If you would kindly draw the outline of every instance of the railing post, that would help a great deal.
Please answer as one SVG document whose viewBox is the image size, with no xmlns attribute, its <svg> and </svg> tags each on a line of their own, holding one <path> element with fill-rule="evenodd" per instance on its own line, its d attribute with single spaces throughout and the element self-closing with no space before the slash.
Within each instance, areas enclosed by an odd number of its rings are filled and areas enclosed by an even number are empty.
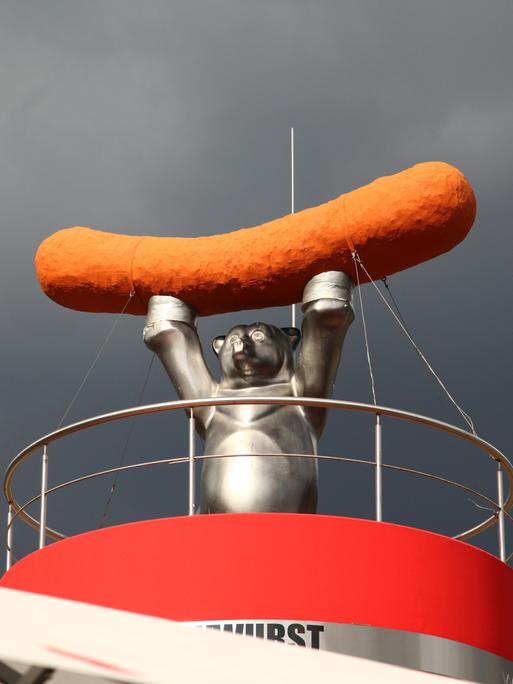
<svg viewBox="0 0 513 684">
<path fill-rule="evenodd" d="M 8 508 L 7 522 L 7 526 L 6 543 L 7 547 L 6 554 L 6 572 L 10 569 L 12 565 L 13 551 L 13 526 L 14 520 L 13 511 L 13 507 L 10 502 Z"/>
<path fill-rule="evenodd" d="M 499 552 L 500 560 L 504 562 L 506 561 L 506 553 L 504 508 L 503 474 L 500 461 L 497 461 L 497 492 L 498 514 L 498 530 Z"/>
<path fill-rule="evenodd" d="M 375 511 L 376 521 L 381 522 L 382 520 L 382 433 L 381 418 L 380 414 L 376 414 L 375 437 Z"/>
<path fill-rule="evenodd" d="M 46 534 L 47 508 L 47 496 L 46 492 L 48 487 L 48 452 L 47 443 L 43 447 L 41 478 L 41 487 L 40 510 L 39 544 L 39 549 L 41 549 L 45 546 Z"/>
<path fill-rule="evenodd" d="M 189 485 L 188 508 L 188 515 L 194 515 L 195 509 L 195 421 L 193 408 L 190 409 L 189 424 L 189 443 L 188 447 L 189 451 Z"/>
</svg>

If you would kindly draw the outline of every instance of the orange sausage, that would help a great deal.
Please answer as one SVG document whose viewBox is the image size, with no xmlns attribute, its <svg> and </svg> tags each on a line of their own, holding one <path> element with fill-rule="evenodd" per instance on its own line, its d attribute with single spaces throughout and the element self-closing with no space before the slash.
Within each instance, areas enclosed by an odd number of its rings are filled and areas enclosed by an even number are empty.
<svg viewBox="0 0 513 684">
<path fill-rule="evenodd" d="M 132 290 L 136 293 L 125 310 L 130 314 L 145 314 L 149 297 L 154 294 L 172 294 L 194 306 L 200 315 L 289 304 L 300 300 L 303 287 L 310 277 L 324 270 L 343 270 L 355 279 L 354 263 L 350 252 L 355 248 L 373 279 L 381 278 L 435 257 L 451 249 L 465 237 L 475 219 L 476 205 L 472 187 L 460 170 L 441 162 L 426 162 L 392 176 L 384 177 L 329 202 L 261 225 L 214 236 L 189 238 L 173 237 L 127 236 L 77 227 L 60 230 L 41 243 L 36 255 L 36 270 L 42 289 L 51 299 L 69 308 L 93 312 L 121 312 Z"/>
</svg>

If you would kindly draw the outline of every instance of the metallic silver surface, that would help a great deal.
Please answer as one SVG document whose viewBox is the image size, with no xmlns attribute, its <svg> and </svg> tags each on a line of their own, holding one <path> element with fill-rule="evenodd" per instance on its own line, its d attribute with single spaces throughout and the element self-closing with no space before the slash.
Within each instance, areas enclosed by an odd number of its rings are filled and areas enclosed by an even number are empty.
<svg viewBox="0 0 513 684">
<path fill-rule="evenodd" d="M 13 518 L 13 508 L 12 504 L 8 504 L 7 523 L 6 546 L 6 572 L 10 569 L 12 565 L 13 555 L 13 539 L 14 535 Z"/>
<path fill-rule="evenodd" d="M 192 326 L 196 325 L 197 316 L 195 310 L 190 306 L 179 299 L 171 296 L 166 296 L 154 295 L 151 299 L 148 309 L 143 336 L 152 331 L 151 335 L 156 333 L 155 329 L 166 328 L 165 324 L 167 320 L 180 321 Z"/>
<path fill-rule="evenodd" d="M 194 312 L 174 297 L 150 298 L 144 337 L 145 344 L 157 354 L 181 398 L 195 399 L 211 395 L 231 397 L 274 396 L 304 396 L 329 397 L 332 392 L 344 339 L 354 316 L 350 301 L 352 283 L 345 273 L 332 271 L 316 275 L 306 285 L 303 300 L 302 344 L 296 360 L 293 352 L 299 341 L 299 332 L 293 328 L 282 329 L 261 322 L 233 327 L 226 336 L 215 338 L 213 345 L 221 365 L 221 380 L 215 381 L 205 361 L 194 323 Z M 238 455 L 238 459 L 218 459 L 204 463 L 201 474 L 201 513 L 240 512 L 315 512 L 317 507 L 318 464 L 311 459 L 289 458 L 287 453 L 314 454 L 326 420 L 325 408 L 293 405 L 248 405 L 215 406 L 195 412 L 197 430 L 204 443 L 204 454 Z M 260 459 L 258 454 L 284 454 L 270 459 Z"/>
<path fill-rule="evenodd" d="M 198 400 L 166 402 L 128 408 L 92 417 L 58 429 L 36 440 L 21 451 L 10 463 L 4 476 L 4 495 L 13 511 L 10 528 L 17 517 L 34 529 L 39 529 L 40 522 L 26 511 L 28 507 L 40 500 L 40 495 L 34 496 L 23 505 L 18 502 L 13 490 L 15 474 L 20 467 L 46 444 L 50 444 L 72 434 L 97 426 L 136 416 L 179 410 L 197 409 L 210 406 L 239 405 L 249 402 L 244 398 L 213 397 Z M 503 509 L 509 521 L 513 520 L 509 512 L 513 505 L 513 467 L 504 454 L 491 444 L 477 436 L 460 428 L 426 416 L 384 406 L 345 401 L 300 397 L 259 397 L 251 397 L 251 404 L 265 404 L 286 405 L 290 403 L 300 406 L 321 407 L 384 416 L 423 425 L 454 436 L 474 445 L 486 453 L 491 460 L 501 463 L 508 478 L 509 490 Z M 497 502 L 484 494 L 460 483 L 432 474 L 401 466 L 383 464 L 383 468 L 399 471 L 431 479 L 452 486 L 475 496 L 493 509 L 497 509 Z M 109 469 L 77 478 L 48 489 L 47 494 L 73 484 L 123 470 L 135 469 L 162 463 L 188 463 L 188 457 L 179 457 L 174 459 L 165 459 Z M 495 513 L 475 526 L 453 536 L 457 539 L 466 540 L 483 532 L 498 523 Z M 375 467 L 374 461 L 336 456 L 319 456 L 319 459 L 358 463 Z M 45 535 L 56 540 L 66 538 L 62 533 L 47 527 Z M 196 460 L 208 460 L 216 457 L 212 456 L 196 456 Z"/>
<path fill-rule="evenodd" d="M 498 502 L 498 526 L 499 548 L 499 557 L 504 563 L 506 560 L 506 547 L 504 521 L 504 495 L 502 471 L 502 467 L 499 461 L 497 464 L 497 480 Z"/>
<path fill-rule="evenodd" d="M 178 465 L 190 462 L 189 457 L 177 457 L 170 459 L 161 459 L 112 468 L 94 472 L 56 485 L 47 490 L 47 495 L 67 487 L 92 479 L 123 471 L 135 470 L 158 465 Z M 448 485 L 466 492 L 476 497 L 493 508 L 498 508 L 496 502 L 489 497 L 467 486 L 445 478 L 407 467 L 383 464 L 383 468 L 415 475 Z M 304 455 L 288 454 L 289 457 L 307 458 L 330 461 L 336 461 L 344 463 L 352 463 L 375 467 L 375 462 L 370 460 L 330 455 Z M 12 520 L 19 516 L 31 505 L 40 500 L 42 495 L 38 494 L 30 499 L 24 504 L 18 507 L 16 513 L 12 516 Z M 64 534 L 47 528 L 46 535 L 56 540 L 68 538 Z M 24 522 L 35 529 L 39 529 L 39 521 L 27 515 L 28 519 L 22 518 Z M 217 458 L 226 458 L 226 456 L 211 455 L 195 456 L 195 460 L 209 460 Z M 261 454 L 260 458 L 270 458 L 275 454 Z M 512 523 L 513 517 L 506 511 L 505 514 Z M 231 455 L 235 459 L 238 455 Z"/>
<path fill-rule="evenodd" d="M 338 271 L 329 271 L 318 274 L 309 280 L 304 289 L 302 300 L 302 309 L 304 313 L 307 309 L 309 304 L 321 299 L 332 299 L 339 300 L 346 303 L 348 307 L 351 305 L 353 284 L 350 278 L 344 272 Z"/>
<path fill-rule="evenodd" d="M 375 470 L 375 504 L 376 520 L 381 523 L 382 519 L 382 442 L 382 428 L 380 415 L 376 413 L 375 438 L 375 461 L 376 465 Z"/>
<path fill-rule="evenodd" d="M 47 490 L 47 495 L 64 488 L 94 478 L 111 474 L 115 472 L 129 470 L 136 470 L 157 465 L 172 465 L 185 463 L 189 460 L 186 456 L 172 459 L 162 459 L 108 469 L 89 474 L 57 485 Z M 462 490 L 476 497 L 492 507 L 496 507 L 495 501 L 475 490 L 459 483 L 428 473 L 409 468 L 384 464 L 384 468 L 395 470 L 431 479 Z M 375 461 L 337 456 L 319 455 L 319 459 L 325 460 L 356 463 L 375 467 Z M 13 521 L 18 514 L 41 497 L 37 495 L 21 506 L 13 517 Z M 48 529 L 46 534 L 56 540 L 67 538 L 67 535 Z M 29 516 L 28 524 L 38 530 L 39 522 Z M 217 457 L 214 455 L 196 457 L 200 459 L 210 459 Z M 513 517 L 506 511 L 505 514 L 512 523 Z M 11 527 L 8 522 L 8 532 Z M 262 458 L 269 457 L 262 454 Z M 509 556 L 505 562 L 509 562 Z M 308 458 L 315 458 L 313 455 Z"/>
<path fill-rule="evenodd" d="M 223 620 L 216 621 L 203 621 L 182 623 L 191 627 L 217 629 L 297 645 L 340 653 L 396 665 L 419 671 L 423 671 L 484 684 L 502 684 L 513 680 L 513 662 L 484 650 L 476 648 L 460 642 L 426 634 L 362 625 L 329 623 L 301 620 L 294 621 L 277 619 L 273 620 L 251 619 Z"/>
<path fill-rule="evenodd" d="M 195 426 L 194 409 L 190 410 L 188 425 L 189 423 L 189 435 L 188 433 L 189 441 L 189 478 L 188 483 L 189 487 L 188 508 L 188 515 L 194 515 L 195 511 Z"/>
<path fill-rule="evenodd" d="M 47 444 L 43 444 L 43 449 L 41 471 L 41 487 L 40 510 L 39 542 L 39 549 L 44 548 L 46 539 L 47 505 L 48 471 L 48 448 Z"/>
</svg>

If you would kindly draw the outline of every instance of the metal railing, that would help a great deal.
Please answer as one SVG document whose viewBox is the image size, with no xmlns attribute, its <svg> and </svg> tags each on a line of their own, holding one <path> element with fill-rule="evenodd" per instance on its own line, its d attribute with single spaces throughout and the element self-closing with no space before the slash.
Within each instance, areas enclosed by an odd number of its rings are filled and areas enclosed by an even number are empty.
<svg viewBox="0 0 513 684">
<path fill-rule="evenodd" d="M 194 409 L 233 405 L 290 405 L 350 411 L 374 415 L 376 419 L 374 447 L 374 460 L 360 459 L 332 455 L 278 454 L 250 454 L 259 457 L 285 456 L 362 464 L 375 468 L 375 517 L 377 521 L 382 521 L 382 469 L 412 474 L 440 482 L 464 491 L 473 495 L 491 507 L 493 513 L 477 525 L 454 535 L 453 539 L 466 540 L 481 533 L 497 524 L 499 557 L 506 563 L 513 555 L 506 555 L 505 528 L 505 518 L 513 519 L 509 512 L 513 505 L 513 466 L 507 458 L 491 444 L 476 435 L 444 422 L 421 415 L 387 407 L 346 401 L 299 397 L 258 397 L 236 398 L 217 397 L 194 400 L 167 402 L 129 408 L 93 417 L 58 429 L 40 438 L 21 451 L 8 466 L 4 480 L 4 494 L 8 504 L 7 539 L 7 570 L 11 567 L 13 560 L 14 524 L 17 519 L 39 531 L 39 548 L 43 548 L 48 538 L 56 540 L 66 538 L 66 534 L 47 527 L 47 508 L 49 495 L 72 485 L 101 476 L 164 464 L 188 463 L 188 514 L 193 515 L 196 509 L 195 494 L 195 462 L 213 458 L 237 458 L 238 455 L 215 454 L 199 455 L 195 454 L 195 426 Z M 185 409 L 188 414 L 188 456 L 142 462 L 94 472 L 48 488 L 49 445 L 70 435 L 101 425 L 132 417 Z M 449 434 L 474 445 L 487 454 L 496 464 L 496 477 L 497 501 L 474 489 L 446 478 L 407 467 L 382 463 L 382 420 L 383 416 L 422 425 Z M 42 452 L 40 492 L 23 504 L 18 503 L 13 491 L 13 480 L 20 466 L 37 452 Z M 30 515 L 27 509 L 38 500 L 40 505 L 39 519 Z M 508 492 L 505 496 L 503 477 L 504 472 L 508 479 Z"/>
</svg>

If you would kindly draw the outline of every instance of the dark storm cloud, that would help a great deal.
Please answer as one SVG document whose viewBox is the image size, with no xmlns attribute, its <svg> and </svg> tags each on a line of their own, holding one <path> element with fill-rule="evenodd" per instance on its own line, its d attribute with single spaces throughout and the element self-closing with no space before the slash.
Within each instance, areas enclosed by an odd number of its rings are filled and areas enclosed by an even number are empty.
<svg viewBox="0 0 513 684">
<path fill-rule="evenodd" d="M 513 10 L 509 2 L 436 1 L 264 2 L 52 1 L 40 2 L 4 2 L 0 11 L 0 174 L 2 230 L 1 270 L 3 463 L 26 442 L 56 425 L 113 321 L 113 317 L 78 314 L 57 307 L 40 293 L 33 273 L 32 258 L 39 242 L 60 226 L 80 224 L 133 233 L 197 235 L 251 225 L 289 212 L 289 126 L 296 128 L 296 207 L 309 206 L 419 161 L 441 159 L 458 165 L 474 184 L 480 212 L 473 233 L 452 253 L 392 280 L 412 330 L 485 435 L 506 449 L 509 445 L 510 319 L 511 210 L 510 189 L 513 161 L 510 126 L 513 101 L 511 82 Z M 367 287 L 365 291 L 380 401 L 458 421 L 458 417 L 424 373 Z M 149 359 L 140 339 L 141 319 L 124 318 L 69 417 L 74 418 L 136 403 Z M 336 396 L 370 400 L 360 329 L 356 323 L 348 341 Z M 172 394 L 160 369 L 154 366 L 145 401 L 164 399 Z M 122 432 L 97 451 L 97 467 L 117 460 L 124 439 Z M 200 329 L 206 341 L 246 314 L 203 320 Z M 326 450 L 341 451 L 332 432 L 326 438 Z M 147 447 L 135 434 L 134 460 Z M 287 312 L 270 312 L 271 318 L 286 322 Z M 120 504 L 119 517 L 134 503 Z"/>
</svg>

